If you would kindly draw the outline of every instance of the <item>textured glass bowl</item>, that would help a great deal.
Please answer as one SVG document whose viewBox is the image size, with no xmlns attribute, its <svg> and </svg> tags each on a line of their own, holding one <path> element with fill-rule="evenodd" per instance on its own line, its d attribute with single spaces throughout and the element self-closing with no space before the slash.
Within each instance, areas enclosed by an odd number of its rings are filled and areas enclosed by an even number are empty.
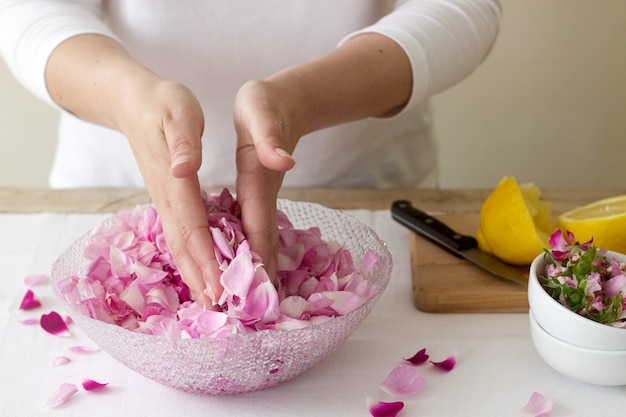
<svg viewBox="0 0 626 417">
<path fill-rule="evenodd" d="M 88 236 L 84 236 L 75 242 L 57 259 L 52 268 L 52 281 L 57 297 L 64 302 L 69 313 L 84 333 L 103 350 L 129 368 L 148 378 L 180 390 L 210 394 L 231 394 L 248 392 L 268 388 L 300 374 L 323 359 L 343 343 L 371 311 L 385 289 L 391 276 L 392 259 L 386 245 L 373 230 L 346 213 L 314 204 L 279 200 L 278 208 L 284 212 L 296 228 L 301 229 L 318 226 L 325 241 L 337 241 L 350 251 L 357 267 L 369 249 L 378 255 L 379 261 L 373 270 L 365 276 L 369 283 L 376 285 L 376 291 L 370 300 L 357 309 L 347 314 L 307 328 L 295 330 L 267 330 L 215 339 L 180 339 L 136 333 L 89 317 L 67 301 L 57 285 L 60 280 L 74 274 L 80 275 L 85 273 L 89 262 L 83 257 L 82 252 Z"/>
</svg>

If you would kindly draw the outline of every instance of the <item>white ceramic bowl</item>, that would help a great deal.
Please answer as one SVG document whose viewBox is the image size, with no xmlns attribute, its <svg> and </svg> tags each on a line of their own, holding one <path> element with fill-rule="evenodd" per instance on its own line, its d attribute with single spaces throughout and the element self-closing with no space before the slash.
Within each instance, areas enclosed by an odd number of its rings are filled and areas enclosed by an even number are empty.
<svg viewBox="0 0 626 417">
<path fill-rule="evenodd" d="M 530 320 L 530 328 L 532 340 L 539 355 L 548 365 L 560 373 L 577 380 L 591 384 L 605 386 L 619 386 L 626 385 L 626 351 L 591 349 L 578 346 L 562 341 L 550 334 L 536 322 L 532 308 L 529 314 Z"/>
<path fill-rule="evenodd" d="M 264 330 L 246 334 L 239 334 L 217 339 L 179 339 L 136 333 L 117 326 L 93 319 L 77 310 L 77 306 L 68 303 L 57 285 L 60 280 L 73 274 L 84 274 L 89 262 L 84 259 L 82 251 L 88 236 L 79 239 L 54 263 L 52 270 L 52 282 L 58 297 L 66 303 L 67 310 L 84 333 L 107 353 L 128 367 L 149 378 L 180 390 L 210 394 L 230 394 L 248 392 L 270 387 L 294 377 L 322 360 L 344 342 L 370 312 L 388 284 L 392 269 L 392 258 L 386 245 L 373 230 L 346 213 L 314 204 L 292 202 L 281 199 L 277 207 L 285 212 L 296 228 L 319 227 L 325 240 L 334 240 L 346 247 L 358 266 L 369 249 L 378 255 L 379 262 L 365 277 L 369 283 L 376 285 L 375 293 L 365 304 L 343 316 L 336 317 L 321 324 L 297 330 Z"/>
<path fill-rule="evenodd" d="M 608 325 L 599 323 L 575 313 L 570 310 L 551 297 L 544 289 L 538 279 L 538 273 L 543 275 L 544 267 L 544 254 L 540 254 L 532 263 L 530 269 L 528 287 L 528 296 L 530 308 L 536 320 L 543 329 L 554 337 L 564 342 L 584 348 L 621 351 L 626 351 L 626 329 L 612 327 Z M 615 256 L 622 262 L 626 262 L 626 255 L 608 251 L 608 256 Z"/>
</svg>

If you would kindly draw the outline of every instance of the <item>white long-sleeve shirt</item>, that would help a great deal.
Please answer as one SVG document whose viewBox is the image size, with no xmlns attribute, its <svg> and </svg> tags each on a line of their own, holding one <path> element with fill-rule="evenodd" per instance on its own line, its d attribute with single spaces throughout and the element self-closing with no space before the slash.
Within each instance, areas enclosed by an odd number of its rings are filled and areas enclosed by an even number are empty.
<svg viewBox="0 0 626 417">
<path fill-rule="evenodd" d="M 198 175 L 203 186 L 233 186 L 236 174 L 234 159 L 236 140 L 232 119 L 233 100 L 240 86 L 249 79 L 262 79 L 286 67 L 315 58 L 360 32 L 375 32 L 390 37 L 404 49 L 412 64 L 413 88 L 410 100 L 401 113 L 389 119 L 370 118 L 314 132 L 301 139 L 294 153 L 298 165 L 284 177 L 284 186 L 436 186 L 437 159 L 435 142 L 431 136 L 427 98 L 455 84 L 471 73 L 486 57 L 497 36 L 501 13 L 497 0 L 228 0 L 0 0 L 0 52 L 19 81 L 35 95 L 55 106 L 46 88 L 44 74 L 48 58 L 59 44 L 72 36 L 88 33 L 104 34 L 120 41 L 136 59 L 162 76 L 187 85 L 199 99 L 205 115 L 205 132 L 203 138 L 203 163 Z M 61 114 L 58 145 L 50 180 L 52 187 L 105 186 L 143 186 L 143 181 L 126 140 L 120 133 L 79 120 L 67 112 Z"/>
</svg>

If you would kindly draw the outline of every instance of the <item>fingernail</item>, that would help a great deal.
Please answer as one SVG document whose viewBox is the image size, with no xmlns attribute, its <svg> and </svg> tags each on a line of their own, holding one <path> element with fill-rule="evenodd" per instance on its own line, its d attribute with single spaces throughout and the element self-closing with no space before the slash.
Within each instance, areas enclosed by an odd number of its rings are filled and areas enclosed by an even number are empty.
<svg viewBox="0 0 626 417">
<path fill-rule="evenodd" d="M 179 155 L 172 163 L 172 167 L 185 163 L 190 161 L 191 158 L 189 156 L 185 155 Z"/>
<path fill-rule="evenodd" d="M 203 292 L 205 295 L 209 297 L 214 307 L 217 304 L 218 300 L 216 299 L 216 295 L 214 291 L 209 287 L 207 287 Z"/>
<path fill-rule="evenodd" d="M 281 148 L 275 148 L 275 151 L 279 156 L 288 158 L 292 160 L 295 164 L 295 160 L 292 155 L 285 150 Z"/>
</svg>

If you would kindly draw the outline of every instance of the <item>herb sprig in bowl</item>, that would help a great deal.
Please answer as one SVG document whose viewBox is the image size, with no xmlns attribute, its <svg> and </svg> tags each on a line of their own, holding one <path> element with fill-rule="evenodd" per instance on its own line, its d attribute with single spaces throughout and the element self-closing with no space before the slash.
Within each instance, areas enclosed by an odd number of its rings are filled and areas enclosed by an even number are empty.
<svg viewBox="0 0 626 417">
<path fill-rule="evenodd" d="M 568 231 L 565 235 L 558 229 L 550 238 L 551 250 L 546 250 L 544 255 L 545 275 L 538 275 L 539 281 L 548 294 L 553 298 L 572 311 L 597 322 L 614 326 L 626 328 L 626 312 L 624 298 L 626 291 L 626 264 L 611 256 L 608 251 L 600 249 L 593 245 L 593 239 L 581 244 L 575 240 L 574 235 Z"/>
</svg>

